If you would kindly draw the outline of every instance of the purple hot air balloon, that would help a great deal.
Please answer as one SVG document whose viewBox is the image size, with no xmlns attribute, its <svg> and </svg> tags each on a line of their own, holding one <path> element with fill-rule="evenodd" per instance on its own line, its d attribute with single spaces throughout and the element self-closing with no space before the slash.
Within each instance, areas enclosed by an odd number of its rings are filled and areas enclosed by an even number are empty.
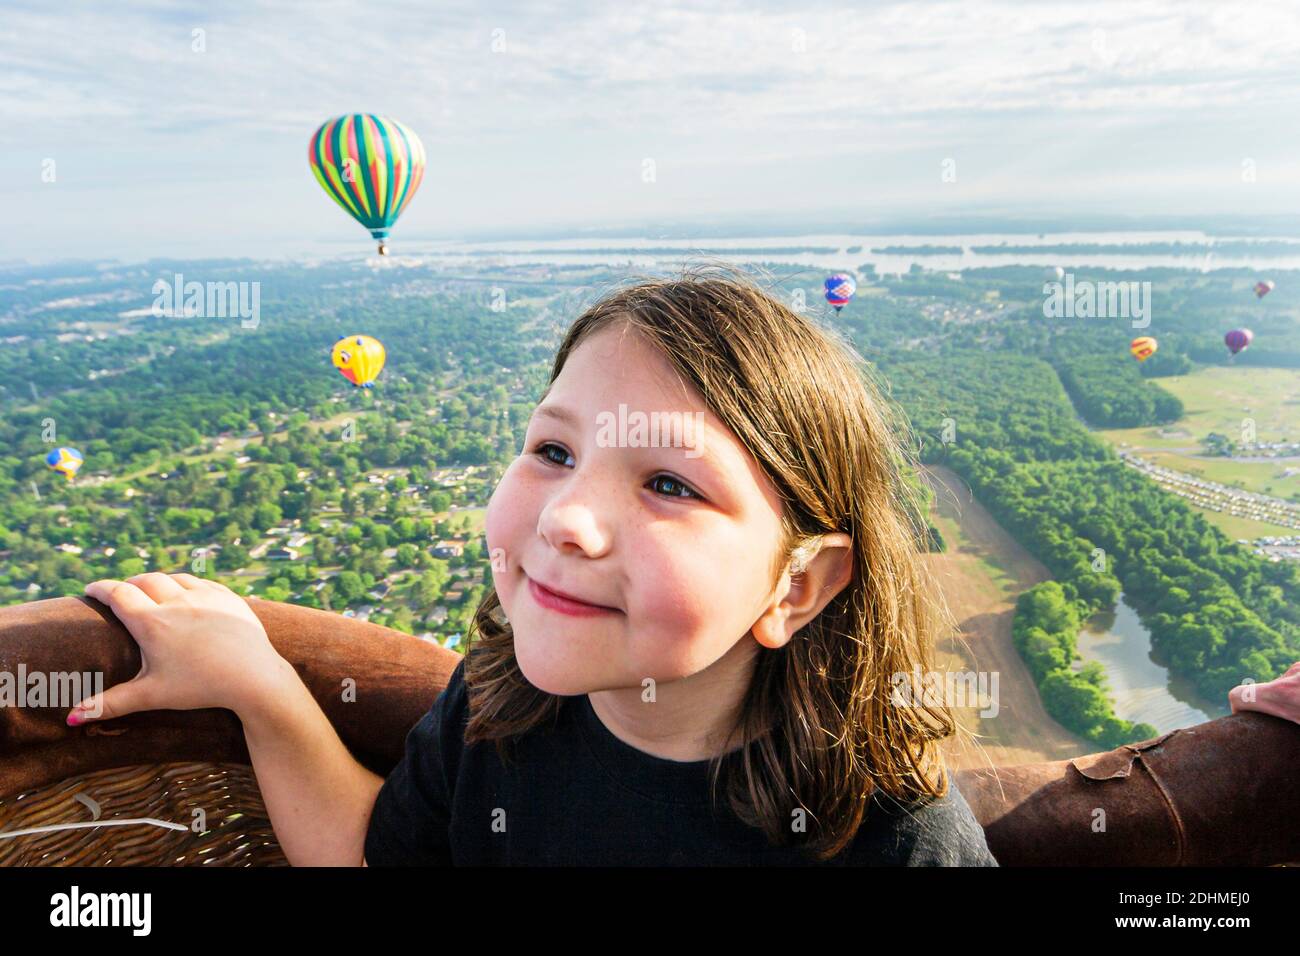
<svg viewBox="0 0 1300 956">
<path fill-rule="evenodd" d="M 1231 330 L 1225 334 L 1224 341 L 1230 352 L 1234 356 L 1249 346 L 1253 338 L 1253 332 L 1248 329 L 1240 328 Z"/>
</svg>

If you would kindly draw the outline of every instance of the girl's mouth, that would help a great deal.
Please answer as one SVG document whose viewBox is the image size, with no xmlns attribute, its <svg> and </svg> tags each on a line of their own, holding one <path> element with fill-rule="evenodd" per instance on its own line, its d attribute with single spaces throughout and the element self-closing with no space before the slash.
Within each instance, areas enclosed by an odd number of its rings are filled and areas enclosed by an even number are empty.
<svg viewBox="0 0 1300 956">
<path fill-rule="evenodd" d="M 528 580 L 529 591 L 535 602 L 544 608 L 572 616 L 594 616 L 616 614 L 620 613 L 617 609 L 588 603 L 558 594 L 525 575 Z"/>
</svg>

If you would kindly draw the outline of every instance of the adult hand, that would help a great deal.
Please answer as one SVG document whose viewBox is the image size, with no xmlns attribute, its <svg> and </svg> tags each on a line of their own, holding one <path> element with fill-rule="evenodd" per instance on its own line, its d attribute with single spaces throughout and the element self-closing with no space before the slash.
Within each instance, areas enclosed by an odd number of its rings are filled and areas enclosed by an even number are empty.
<svg viewBox="0 0 1300 956">
<path fill-rule="evenodd" d="M 1272 681 L 1260 684 L 1243 684 L 1231 690 L 1228 694 L 1232 712 L 1257 711 L 1300 723 L 1300 660 L 1290 666 L 1284 675 Z"/>
</svg>

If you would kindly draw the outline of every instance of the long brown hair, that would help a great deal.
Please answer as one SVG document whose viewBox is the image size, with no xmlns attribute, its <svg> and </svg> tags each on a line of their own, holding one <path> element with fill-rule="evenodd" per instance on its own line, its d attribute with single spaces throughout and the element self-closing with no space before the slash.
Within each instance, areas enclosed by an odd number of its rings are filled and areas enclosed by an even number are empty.
<svg viewBox="0 0 1300 956">
<path fill-rule="evenodd" d="M 952 631 L 951 620 L 921 556 L 926 527 L 920 502 L 907 476 L 915 465 L 902 420 L 882 398 L 869 368 L 847 340 L 785 306 L 742 273 L 719 265 L 688 268 L 680 276 L 650 279 L 616 290 L 585 310 L 568 330 L 554 360 L 547 392 L 580 342 L 611 323 L 627 322 L 656 346 L 753 456 L 783 498 L 783 544 L 770 567 L 774 586 L 796 548 L 822 532 L 844 532 L 854 541 L 852 581 L 781 649 L 761 649 L 733 739 L 742 746 L 711 761 L 711 792 L 716 803 L 720 791 L 737 818 L 763 831 L 773 845 L 801 845 L 821 860 L 835 856 L 853 841 L 875 787 L 903 802 L 946 795 L 949 783 L 937 742 L 962 731 L 946 705 L 902 706 L 891 702 L 891 675 L 931 671 L 936 641 Z M 556 720 L 566 699 L 539 691 L 524 678 L 515 659 L 512 630 L 491 587 L 473 616 L 465 674 L 471 710 L 465 742 L 493 740 L 506 760 L 511 739 L 542 723 Z M 807 831 L 796 835 L 791 824 L 798 809 Z"/>
</svg>

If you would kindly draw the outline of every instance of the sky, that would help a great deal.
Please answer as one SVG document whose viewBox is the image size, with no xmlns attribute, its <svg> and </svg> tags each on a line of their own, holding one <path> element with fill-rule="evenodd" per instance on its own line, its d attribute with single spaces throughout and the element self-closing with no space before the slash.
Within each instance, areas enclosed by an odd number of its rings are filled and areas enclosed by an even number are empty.
<svg viewBox="0 0 1300 956">
<path fill-rule="evenodd" d="M 1159 216 L 1280 215 L 1300 210 L 1300 4 L 1292 2 L 915 2 L 840 6 L 790 3 L 344 2 L 0 2 L 0 259 L 201 253 L 237 255 L 313 240 L 346 244 L 368 236 L 325 196 L 306 165 L 307 140 L 322 121 L 360 110 L 395 117 L 419 133 L 429 158 L 426 179 L 393 234 L 428 239 L 678 231 L 739 222 L 783 224 L 811 233 L 954 216 L 1116 216 L 1139 222 Z"/>
</svg>

